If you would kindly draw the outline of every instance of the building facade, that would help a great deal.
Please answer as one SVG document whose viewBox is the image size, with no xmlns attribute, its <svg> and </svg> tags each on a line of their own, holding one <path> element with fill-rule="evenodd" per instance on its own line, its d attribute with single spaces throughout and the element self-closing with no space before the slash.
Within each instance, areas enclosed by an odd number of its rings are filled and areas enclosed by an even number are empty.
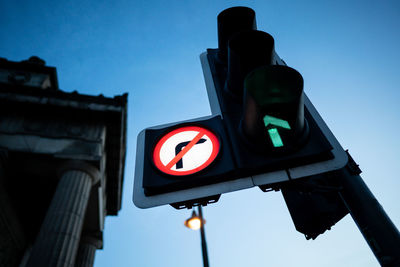
<svg viewBox="0 0 400 267">
<path fill-rule="evenodd" d="M 58 88 L 56 68 L 46 66 L 44 61 L 36 57 L 32 57 L 28 60 L 17 62 L 0 59 L 0 266 L 92 266 L 96 250 L 103 247 L 104 218 L 108 215 L 117 215 L 121 207 L 121 201 L 126 149 L 127 103 L 127 94 L 112 97 L 82 95 L 76 92 L 64 92 Z"/>
</svg>

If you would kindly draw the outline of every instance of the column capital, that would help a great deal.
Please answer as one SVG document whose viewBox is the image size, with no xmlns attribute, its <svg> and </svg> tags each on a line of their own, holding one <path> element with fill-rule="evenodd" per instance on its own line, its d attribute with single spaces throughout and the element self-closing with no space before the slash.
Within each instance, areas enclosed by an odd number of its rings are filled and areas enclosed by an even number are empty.
<svg viewBox="0 0 400 267">
<path fill-rule="evenodd" d="M 84 161 L 78 160 L 67 160 L 59 166 L 58 171 L 58 176 L 61 177 L 65 172 L 70 171 L 76 170 L 77 171 L 81 171 L 86 173 L 91 177 L 92 181 L 92 185 L 94 185 L 100 181 L 101 174 L 99 170 L 97 168 L 90 164 Z"/>
</svg>

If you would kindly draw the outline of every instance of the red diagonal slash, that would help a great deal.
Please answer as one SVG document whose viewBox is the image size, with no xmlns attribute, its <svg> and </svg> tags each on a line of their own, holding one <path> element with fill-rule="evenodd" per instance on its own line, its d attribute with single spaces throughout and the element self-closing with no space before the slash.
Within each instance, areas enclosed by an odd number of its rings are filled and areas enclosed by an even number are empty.
<svg viewBox="0 0 400 267">
<path fill-rule="evenodd" d="M 170 169 L 186 154 L 201 138 L 204 134 L 204 131 L 200 131 L 189 144 L 182 149 L 166 166 L 169 170 Z"/>
</svg>

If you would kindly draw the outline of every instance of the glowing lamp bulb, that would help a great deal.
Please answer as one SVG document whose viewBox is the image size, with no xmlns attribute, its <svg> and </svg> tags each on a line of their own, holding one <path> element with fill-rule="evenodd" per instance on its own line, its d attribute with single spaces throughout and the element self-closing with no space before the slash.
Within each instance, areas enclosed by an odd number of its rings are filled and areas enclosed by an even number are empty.
<svg viewBox="0 0 400 267">
<path fill-rule="evenodd" d="M 193 210 L 192 216 L 184 222 L 185 226 L 193 230 L 197 230 L 201 228 L 203 223 L 204 224 L 205 224 L 205 220 L 203 218 L 203 220 L 199 217 L 197 215 Z"/>
<path fill-rule="evenodd" d="M 187 223 L 187 227 L 193 230 L 197 230 L 200 229 L 201 226 L 201 222 L 200 218 L 196 217 L 195 218 L 191 218 Z"/>
</svg>

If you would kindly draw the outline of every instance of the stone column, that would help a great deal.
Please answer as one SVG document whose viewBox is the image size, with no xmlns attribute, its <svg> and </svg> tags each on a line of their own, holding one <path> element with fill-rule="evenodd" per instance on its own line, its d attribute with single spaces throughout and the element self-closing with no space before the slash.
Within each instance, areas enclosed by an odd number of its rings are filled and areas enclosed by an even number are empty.
<svg viewBox="0 0 400 267">
<path fill-rule="evenodd" d="M 95 254 L 96 250 L 101 248 L 102 246 L 102 241 L 98 238 L 83 235 L 79 246 L 78 254 L 76 258 L 75 265 L 75 267 L 92 267 L 94 263 Z"/>
<path fill-rule="evenodd" d="M 26 266 L 32 267 L 41 266 L 73 266 L 75 259 L 78 247 L 86 210 L 92 186 L 99 180 L 99 173 L 95 167 L 80 161 L 71 161 L 62 167 L 60 173 L 60 179 L 55 193 L 31 252 L 31 255 Z"/>
</svg>

